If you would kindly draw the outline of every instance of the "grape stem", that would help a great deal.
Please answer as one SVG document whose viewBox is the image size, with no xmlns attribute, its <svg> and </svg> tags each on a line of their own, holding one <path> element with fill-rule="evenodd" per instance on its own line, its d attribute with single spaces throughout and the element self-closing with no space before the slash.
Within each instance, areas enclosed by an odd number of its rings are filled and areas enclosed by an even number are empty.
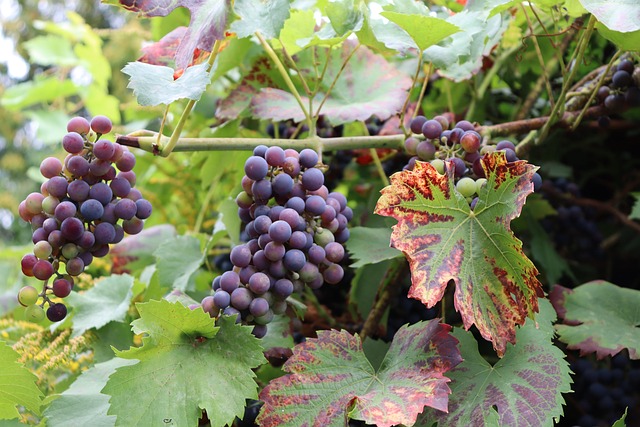
<svg viewBox="0 0 640 427">
<path fill-rule="evenodd" d="M 381 148 L 402 149 L 405 137 L 401 134 L 394 135 L 374 136 L 364 136 L 329 138 L 314 137 L 300 140 L 261 138 L 179 138 L 176 145 L 170 152 L 218 151 L 253 150 L 257 145 L 278 146 L 285 148 L 296 147 L 297 149 L 310 148 L 319 152 L 367 148 Z M 163 136 L 158 137 L 157 133 L 146 131 L 137 131 L 128 135 L 118 135 L 115 141 L 123 145 L 141 149 L 165 157 L 169 154 L 165 152 L 165 143 L 169 142 L 169 137 Z"/>
</svg>

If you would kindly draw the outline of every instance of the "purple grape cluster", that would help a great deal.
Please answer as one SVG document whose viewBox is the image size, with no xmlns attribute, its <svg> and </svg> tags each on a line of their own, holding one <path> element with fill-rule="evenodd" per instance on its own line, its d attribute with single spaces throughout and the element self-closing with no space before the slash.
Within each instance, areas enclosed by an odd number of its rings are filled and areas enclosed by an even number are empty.
<svg viewBox="0 0 640 427">
<path fill-rule="evenodd" d="M 50 304 L 46 313 L 48 319 L 55 322 L 65 318 L 67 311 L 65 304 L 49 300 L 49 295 L 61 298 L 68 296 L 73 288 L 74 280 L 92 262 L 94 257 L 104 257 L 109 251 L 109 244 L 120 242 L 126 233 L 135 235 L 142 230 L 145 219 L 151 215 L 152 206 L 134 186 L 137 178 L 133 170 L 136 159 L 127 147 L 100 138 L 112 130 L 112 122 L 106 116 L 96 116 L 90 122 L 82 117 L 72 118 L 67 125 L 67 133 L 62 139 L 63 148 L 68 154 L 63 162 L 54 157 L 45 158 L 40 165 L 40 172 L 47 179 L 42 185 L 40 191 L 29 194 L 19 205 L 19 216 L 32 225 L 34 250 L 22 258 L 22 271 L 26 275 L 43 281 L 42 304 L 36 306 L 30 291 L 24 291 L 28 298 L 18 298 L 34 303 L 25 305 L 38 307 L 42 311 L 45 303 Z M 29 313 L 34 321 L 43 318 L 36 308 L 31 308 Z"/>
<path fill-rule="evenodd" d="M 262 338 L 266 333 L 266 326 L 276 314 L 283 314 L 287 307 L 286 299 L 294 292 L 302 289 L 305 284 L 316 290 L 325 283 L 336 284 L 344 277 L 344 271 L 340 263 L 345 255 L 344 245 L 350 234 L 347 224 L 354 215 L 343 194 L 328 191 L 324 183 L 324 175 L 320 167 L 318 154 L 310 149 L 297 150 L 262 146 L 255 147 L 253 154 L 245 163 L 245 175 L 242 180 L 243 191 L 237 195 L 238 214 L 244 225 L 249 241 L 233 248 L 229 257 L 235 268 L 215 278 L 213 284 L 214 294 L 202 300 L 203 309 L 213 315 L 219 312 L 228 315 L 237 315 L 239 321 L 254 325 L 253 334 Z"/>
<path fill-rule="evenodd" d="M 417 160 L 429 161 L 440 174 L 444 173 L 445 161 L 452 161 L 454 165 L 454 174 L 456 182 L 456 190 L 465 197 L 473 210 L 478 200 L 477 194 L 486 183 L 486 177 L 480 161 L 484 154 L 494 151 L 504 151 L 508 162 L 519 160 L 516 154 L 515 146 L 511 141 L 503 140 L 494 145 L 484 143 L 481 135 L 474 130 L 474 125 L 468 121 L 464 120 L 457 122 L 454 127 L 450 129 L 450 122 L 445 116 L 439 115 L 431 119 L 418 115 L 410 123 L 411 131 L 416 135 L 405 139 L 405 151 L 412 156 L 404 169 L 412 170 Z M 534 187 L 534 191 L 539 191 L 542 183 L 541 175 L 535 173 L 532 180 Z"/>
<path fill-rule="evenodd" d="M 616 66 L 609 84 L 600 87 L 597 94 L 598 101 L 602 102 L 607 110 L 613 113 L 620 113 L 630 108 L 640 106 L 640 67 L 636 67 L 633 61 L 629 59 L 623 59 Z"/>
</svg>

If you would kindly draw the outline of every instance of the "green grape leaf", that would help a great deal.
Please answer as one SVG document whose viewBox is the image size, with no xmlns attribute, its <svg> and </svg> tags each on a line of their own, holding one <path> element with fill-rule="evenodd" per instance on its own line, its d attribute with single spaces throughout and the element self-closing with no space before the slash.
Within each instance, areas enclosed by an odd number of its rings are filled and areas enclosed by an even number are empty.
<svg viewBox="0 0 640 427">
<path fill-rule="evenodd" d="M 351 268 L 357 268 L 369 264 L 375 264 L 387 260 L 402 256 L 402 253 L 388 244 L 391 237 L 391 229 L 385 228 L 354 227 L 350 229 L 350 237 L 346 244 L 348 250 L 352 258 L 358 260 L 351 264 Z"/>
<path fill-rule="evenodd" d="M 210 74 L 207 70 L 208 64 L 204 63 L 187 68 L 182 75 L 174 80 L 174 70 L 170 67 L 149 64 L 141 62 L 129 62 L 121 71 L 131 77 L 127 87 L 132 89 L 140 106 L 153 106 L 161 104 L 170 104 L 179 99 L 186 98 L 198 101 L 210 81 Z"/>
<path fill-rule="evenodd" d="M 111 248 L 110 253 L 112 264 L 112 273 L 118 274 L 138 270 L 142 270 L 148 266 L 155 263 L 154 252 L 161 244 L 167 241 L 176 239 L 177 235 L 175 227 L 170 224 L 162 224 L 147 228 L 145 227 L 139 234 L 126 236 L 122 241 Z"/>
<path fill-rule="evenodd" d="M 447 22 L 463 30 L 454 34 L 437 45 L 432 46 L 424 51 L 424 57 L 426 61 L 430 61 L 439 69 L 439 73 L 446 77 L 455 81 L 462 81 L 468 79 L 480 70 L 482 66 L 482 58 L 490 53 L 494 46 L 498 44 L 507 28 L 511 16 L 507 13 L 490 16 L 490 10 L 476 11 L 465 10 L 448 18 Z"/>
<path fill-rule="evenodd" d="M 283 46 L 291 57 L 302 50 L 304 47 L 298 44 L 298 40 L 308 39 L 312 38 L 314 33 L 315 20 L 313 16 L 313 10 L 293 10 L 290 16 L 285 22 L 278 39 L 273 40 L 274 44 L 279 47 L 279 45 Z"/>
<path fill-rule="evenodd" d="M 508 347 L 503 358 L 493 365 L 489 364 L 478 351 L 478 346 L 471 332 L 456 329 L 453 334 L 460 342 L 459 347 L 464 361 L 448 373 L 452 393 L 449 402 L 449 414 L 427 408 L 415 427 L 430 427 L 436 422 L 438 427 L 477 426 L 497 425 L 502 426 L 553 426 L 562 414 L 563 394 L 571 391 L 570 369 L 562 351 L 553 344 L 554 331 L 552 323 L 556 316 L 549 302 L 540 298 L 540 312 L 535 322 L 530 319 L 517 331 L 517 345 Z"/>
<path fill-rule="evenodd" d="M 132 323 L 134 334 L 145 334 L 142 347 L 117 352 L 117 356 L 126 359 L 139 359 L 138 364 L 118 368 L 101 392 L 111 396 L 108 414 L 117 416 L 116 425 L 157 425 L 194 426 L 205 410 L 213 427 L 221 427 L 232 422 L 236 416 L 242 416 L 246 399 L 257 399 L 257 385 L 254 380 L 255 376 L 252 370 L 265 362 L 259 340 L 252 336 L 250 327 L 235 324 L 235 319 L 224 315 L 219 321 L 219 326 L 214 326 L 213 320 L 199 308 L 193 311 L 179 303 L 152 301 L 135 305 L 141 317 Z"/>
<path fill-rule="evenodd" d="M 10 110 L 23 110 L 32 105 L 42 103 L 48 103 L 57 100 L 61 100 L 68 96 L 76 94 L 79 90 L 74 83 L 68 79 L 62 81 L 56 77 L 46 77 L 42 75 L 37 75 L 34 80 L 12 85 L 5 90 L 0 99 L 0 105 Z"/>
<path fill-rule="evenodd" d="M 4 341 L 0 341 L 0 377 L 0 419 L 4 420 L 17 418 L 21 415 L 16 407 L 18 405 L 23 406 L 28 410 L 38 413 L 42 402 L 43 394 L 36 385 L 37 377 L 21 364 L 17 361 L 19 354 L 15 351 Z"/>
<path fill-rule="evenodd" d="M 419 49 L 424 50 L 457 32 L 462 31 L 457 26 L 439 18 L 429 16 L 412 14 L 409 15 L 400 13 L 387 11 L 380 14 L 399 26 L 409 34 Z"/>
<path fill-rule="evenodd" d="M 627 416 L 628 408 L 625 408 L 625 411 L 621 418 L 617 420 L 616 421 L 612 426 L 613 427 L 626 427 L 626 425 L 625 421 Z"/>
<path fill-rule="evenodd" d="M 595 27 L 599 34 L 616 44 L 620 50 L 636 51 L 640 51 L 640 30 L 625 33 L 617 31 L 611 30 L 602 24 L 598 22 Z"/>
<path fill-rule="evenodd" d="M 332 55 L 321 85 L 322 89 L 314 100 L 314 108 L 318 108 L 326 92 L 338 73 L 341 73 L 332 89 L 321 111 L 330 122 L 335 125 L 359 120 L 363 121 L 375 115 L 381 120 L 385 120 L 400 111 L 408 89 L 411 85 L 411 79 L 389 63 L 381 56 L 375 54 L 365 46 L 359 47 L 341 72 L 342 65 L 355 47 L 353 43 L 344 43 L 342 49 L 327 49 L 325 53 L 319 49 L 318 56 L 323 58 L 327 54 Z M 265 88 L 251 98 L 251 110 L 254 116 L 261 119 L 282 120 L 292 119 L 296 121 L 304 120 L 304 115 L 293 95 L 283 90 L 272 88 Z M 303 105 L 309 105 L 309 99 L 303 96 Z"/>
<path fill-rule="evenodd" d="M 555 325 L 561 342 L 567 343 L 569 349 L 580 350 L 581 354 L 587 354 L 595 352 L 599 359 L 609 356 L 614 356 L 623 349 L 627 348 L 631 359 L 640 359 L 640 300 L 640 291 L 620 287 L 605 281 L 598 280 L 586 283 L 577 287 L 572 290 L 556 285 L 552 291 L 550 298 L 560 317 L 564 319 L 564 324 Z"/>
<path fill-rule="evenodd" d="M 273 39 L 278 37 L 285 21 L 289 18 L 289 10 L 290 6 L 288 0 L 262 0 L 258 2 L 254 0 L 235 0 L 234 7 L 234 12 L 241 18 L 231 24 L 231 31 L 235 32 L 239 38 L 249 37 L 258 32 L 267 39 Z"/>
<path fill-rule="evenodd" d="M 46 426 L 51 427 L 64 427 L 74 425 L 78 426 L 109 427 L 115 426 L 116 416 L 106 414 L 109 408 L 109 396 L 99 393 L 105 385 L 109 377 L 118 367 L 133 365 L 136 361 L 116 357 L 102 363 L 98 363 L 83 373 L 72 383 L 70 387 L 61 394 L 47 408 L 43 414 L 47 419 Z"/>
<path fill-rule="evenodd" d="M 180 6 L 189 9 L 191 17 L 189 27 L 179 44 L 176 53 L 175 61 L 178 68 L 184 69 L 191 63 L 195 50 L 198 49 L 211 52 L 214 41 L 224 39 L 229 13 L 229 0 L 140 0 L 133 2 L 129 0 L 102 0 L 108 4 L 118 5 L 143 17 L 151 17 L 166 16 Z M 145 105 L 156 105 L 154 104 L 141 104 Z"/>
<path fill-rule="evenodd" d="M 640 3 L 636 0 L 579 0 L 582 5 L 588 12 L 592 14 L 602 23 L 608 28 L 612 30 L 624 33 L 636 31 L 640 30 Z"/>
<path fill-rule="evenodd" d="M 530 179 L 538 168 L 523 161 L 507 163 L 503 151 L 484 155 L 482 163 L 488 182 L 479 193 L 479 199 L 473 211 L 464 197 L 455 190 L 453 162 L 447 162 L 446 174 L 442 175 L 429 163 L 418 161 L 414 169 L 391 175 L 391 185 L 384 188 L 375 209 L 375 213 L 397 219 L 391 238 L 391 245 L 405 253 L 411 267 L 412 285 L 408 296 L 421 300 L 429 309 L 442 299 L 447 285 L 452 280 L 456 285 L 454 300 L 455 307 L 461 314 L 466 330 L 474 323 L 483 337 L 491 341 L 499 355 L 503 355 L 508 341 L 515 344 L 515 326 L 523 324 L 527 317 L 532 317 L 537 310 L 537 297 L 543 295 L 540 282 L 536 278 L 538 271 L 522 250 L 522 242 L 516 238 L 510 228 L 510 221 L 519 215 L 527 196 L 534 189 Z"/>
<path fill-rule="evenodd" d="M 282 427 L 317 426 L 336 427 L 346 425 L 346 418 L 359 419 L 379 427 L 388 427 L 398 424 L 412 425 L 425 405 L 446 411 L 449 391 L 444 373 L 461 362 L 455 339 L 449 334 L 450 326 L 441 324 L 436 320 L 402 327 L 397 333 L 379 369 L 375 370 L 365 355 L 360 338 L 345 331 L 318 331 L 318 339 L 310 339 L 294 348 L 292 357 L 284 364 L 283 369 L 289 374 L 271 381 L 260 393 L 260 399 L 265 402 L 257 421 L 263 427 Z"/>
<path fill-rule="evenodd" d="M 204 255 L 201 250 L 199 240 L 194 236 L 179 236 L 174 239 L 166 241 L 159 246 L 154 253 L 155 254 L 160 285 L 163 287 L 170 287 L 180 290 L 185 291 L 189 285 L 191 276 L 198 270 L 204 259 Z"/>
<path fill-rule="evenodd" d="M 337 36 L 342 36 L 353 31 L 358 31 L 361 29 L 363 22 L 363 17 L 360 9 L 355 7 L 354 0 L 339 0 L 327 3 L 325 10 L 331 26 L 334 30 Z"/>
<path fill-rule="evenodd" d="M 67 38 L 55 35 L 47 35 L 45 36 L 38 36 L 31 39 L 23 44 L 28 53 L 32 63 L 47 66 L 51 65 L 64 66 L 73 66 L 78 65 L 79 61 L 78 57 L 74 54 L 71 43 Z"/>
<path fill-rule="evenodd" d="M 73 308 L 73 315 L 72 320 L 74 337 L 81 335 L 87 330 L 93 328 L 98 329 L 112 321 L 123 321 L 128 311 L 133 293 L 134 280 L 132 276 L 125 275 L 112 275 L 101 280 L 92 288 L 82 293 L 72 292 L 66 299 Z"/>
</svg>

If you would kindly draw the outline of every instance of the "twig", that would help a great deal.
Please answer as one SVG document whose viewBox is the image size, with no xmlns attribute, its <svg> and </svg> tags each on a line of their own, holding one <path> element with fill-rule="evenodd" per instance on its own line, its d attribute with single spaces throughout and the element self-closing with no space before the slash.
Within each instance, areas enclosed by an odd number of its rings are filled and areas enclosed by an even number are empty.
<svg viewBox="0 0 640 427">
<path fill-rule="evenodd" d="M 365 148 L 381 148 L 402 149 L 405 137 L 401 134 L 389 135 L 365 136 L 330 138 L 313 137 L 299 140 L 262 138 L 181 138 L 173 151 L 178 152 L 250 150 L 259 145 L 278 146 L 285 148 L 294 147 L 298 149 L 311 148 L 317 151 L 332 151 Z M 157 144 L 157 134 L 149 131 L 138 131 L 128 135 L 117 135 L 116 142 L 121 144 L 157 154 L 163 154 L 162 144 L 170 139 L 165 136 L 160 137 L 161 144 Z M 141 134 L 146 136 L 136 136 Z"/>
</svg>

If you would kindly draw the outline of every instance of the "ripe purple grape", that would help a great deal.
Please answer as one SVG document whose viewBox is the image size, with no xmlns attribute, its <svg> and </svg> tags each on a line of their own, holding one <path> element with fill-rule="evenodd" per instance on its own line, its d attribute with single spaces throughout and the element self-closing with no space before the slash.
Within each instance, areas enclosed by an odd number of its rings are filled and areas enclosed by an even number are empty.
<svg viewBox="0 0 640 427">
<path fill-rule="evenodd" d="M 102 204 L 98 201 L 94 199 L 88 199 L 80 205 L 80 212 L 83 217 L 85 221 L 93 221 L 99 219 L 103 216 L 104 212 L 104 208 Z"/>
<path fill-rule="evenodd" d="M 52 303 L 47 310 L 46 313 L 47 318 L 52 322 L 57 322 L 62 321 L 66 317 L 67 313 L 67 309 L 65 305 L 61 303 Z"/>
<path fill-rule="evenodd" d="M 305 171 L 302 176 L 302 184 L 305 189 L 309 191 L 313 191 L 317 190 L 323 186 L 324 182 L 324 175 L 320 169 L 312 168 Z"/>
<path fill-rule="evenodd" d="M 52 286 L 52 290 L 55 296 L 60 298 L 64 298 L 68 296 L 71 292 L 73 285 L 70 281 L 64 278 L 59 278 L 54 281 Z"/>
<path fill-rule="evenodd" d="M 280 147 L 276 146 L 272 146 L 267 149 L 264 155 L 264 157 L 269 166 L 276 167 L 283 166 L 285 159 L 285 155 L 284 150 Z"/>
<path fill-rule="evenodd" d="M 309 169 L 315 167 L 319 160 L 318 154 L 314 150 L 306 148 L 300 151 L 299 160 L 300 165 L 304 168 Z"/>
<path fill-rule="evenodd" d="M 213 301 L 216 307 L 220 309 L 224 309 L 228 307 L 230 305 L 231 301 L 231 297 L 229 293 L 221 289 L 217 289 L 219 290 L 216 290 L 213 296 Z"/>
<path fill-rule="evenodd" d="M 252 300 L 249 306 L 249 310 L 250 314 L 256 317 L 264 316 L 269 311 L 270 307 L 269 302 L 265 299 L 261 297 L 257 297 Z"/>
<path fill-rule="evenodd" d="M 90 123 L 91 129 L 98 134 L 102 135 L 107 134 L 111 131 L 112 127 L 112 123 L 110 119 L 105 116 L 101 115 L 96 115 L 98 116 L 94 116 Z"/>
<path fill-rule="evenodd" d="M 41 162 L 40 167 L 40 171 L 42 175 L 46 178 L 51 178 L 58 175 L 62 172 L 62 168 L 63 166 L 59 159 L 52 157 L 47 157 Z"/>
<path fill-rule="evenodd" d="M 422 127 L 427 120 L 426 116 L 418 115 L 411 121 L 410 126 L 411 131 L 416 134 L 420 134 L 422 131 Z"/>
<path fill-rule="evenodd" d="M 90 122 L 83 117 L 75 117 L 70 119 L 66 126 L 67 132 L 75 132 L 79 134 L 87 134 L 90 130 Z"/>
<path fill-rule="evenodd" d="M 131 152 L 125 151 L 120 159 L 116 163 L 117 168 L 122 172 L 126 172 L 130 171 L 134 168 L 136 161 L 135 156 Z"/>
<path fill-rule="evenodd" d="M 442 125 L 438 121 L 431 119 L 433 120 L 427 120 L 423 125 L 421 131 L 424 136 L 429 139 L 434 139 L 439 138 L 443 130 Z"/>
<path fill-rule="evenodd" d="M 75 132 L 70 132 L 65 135 L 62 140 L 62 144 L 65 151 L 72 154 L 77 154 L 81 152 L 84 148 L 84 140 L 80 134 Z"/>
<path fill-rule="evenodd" d="M 244 167 L 245 173 L 247 177 L 255 181 L 261 180 L 265 178 L 267 174 L 269 167 L 268 163 L 264 158 L 256 156 L 252 156 L 247 159 Z"/>
<path fill-rule="evenodd" d="M 232 271 L 227 271 L 220 276 L 220 288 L 226 292 L 231 293 L 235 290 L 240 286 L 240 278 L 236 272 Z"/>
<path fill-rule="evenodd" d="M 269 235 L 273 241 L 282 243 L 287 241 L 291 237 L 292 231 L 291 226 L 285 221 L 279 220 L 274 222 L 273 222 L 269 228 Z"/>
<path fill-rule="evenodd" d="M 250 290 L 244 287 L 240 287 L 235 290 L 231 293 L 230 301 L 232 306 L 237 310 L 241 311 L 247 309 L 253 299 L 253 296 Z"/>
<path fill-rule="evenodd" d="M 93 155 L 98 159 L 107 161 L 111 159 L 115 153 L 115 145 L 111 141 L 102 139 L 97 141 L 96 141 L 93 147 Z"/>
<path fill-rule="evenodd" d="M 269 290 L 271 283 L 269 278 L 266 274 L 262 273 L 255 273 L 250 279 L 248 284 L 249 288 L 252 292 L 256 294 L 261 295 L 265 293 Z"/>
<path fill-rule="evenodd" d="M 47 260 L 37 260 L 32 269 L 33 276 L 40 280 L 47 280 L 53 275 L 54 271 L 52 264 Z"/>
</svg>

